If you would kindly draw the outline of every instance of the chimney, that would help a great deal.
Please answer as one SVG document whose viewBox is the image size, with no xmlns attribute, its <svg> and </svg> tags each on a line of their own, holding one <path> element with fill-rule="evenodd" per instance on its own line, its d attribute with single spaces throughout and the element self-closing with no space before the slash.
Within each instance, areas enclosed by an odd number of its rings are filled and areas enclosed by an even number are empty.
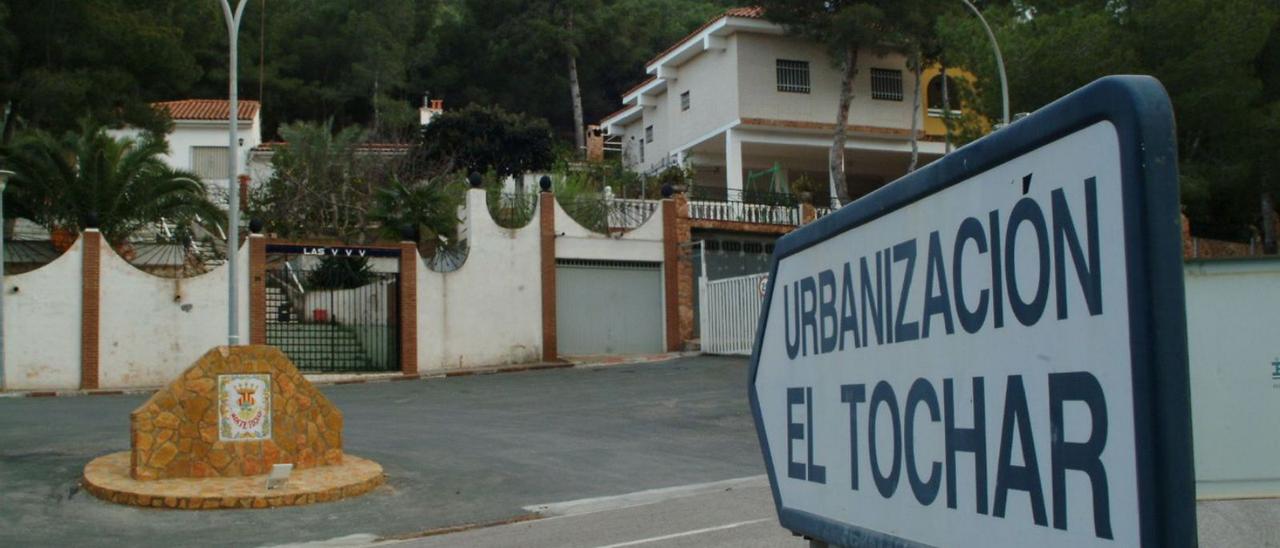
<svg viewBox="0 0 1280 548">
<path fill-rule="evenodd" d="M 434 116 L 443 112 L 443 100 L 439 99 L 430 99 L 428 94 L 424 94 L 424 101 L 423 105 L 420 109 L 420 125 L 424 126 L 428 125 Z"/>
<path fill-rule="evenodd" d="M 597 125 L 587 125 L 587 141 L 586 145 L 587 153 L 587 160 L 596 162 L 603 161 L 604 157 L 604 136 L 601 128 Z"/>
</svg>

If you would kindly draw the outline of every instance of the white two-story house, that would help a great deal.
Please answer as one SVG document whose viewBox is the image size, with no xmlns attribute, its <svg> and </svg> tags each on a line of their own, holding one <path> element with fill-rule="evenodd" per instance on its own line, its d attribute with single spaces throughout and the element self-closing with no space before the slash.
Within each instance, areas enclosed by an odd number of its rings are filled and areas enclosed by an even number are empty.
<svg viewBox="0 0 1280 548">
<path fill-rule="evenodd" d="M 803 175 L 827 189 L 829 153 L 835 126 L 841 76 L 823 46 L 786 34 L 782 26 L 764 19 L 761 8 L 734 8 L 715 18 L 653 58 L 644 68 L 650 77 L 624 94 L 622 108 L 600 121 L 608 149 L 621 151 L 623 163 L 635 171 L 653 174 L 676 162 L 693 167 L 695 186 L 691 196 L 740 200 L 789 189 L 787 183 Z M 943 154 L 941 110 L 927 108 L 941 104 L 938 97 L 922 97 L 920 110 L 913 109 L 914 75 L 902 54 L 878 55 L 865 49 L 859 56 L 849 116 L 845 157 L 847 176 L 842 198 L 855 199 L 904 174 L 910 161 L 912 116 L 916 117 L 921 166 Z M 938 92 L 939 82 L 922 86 L 922 94 Z M 924 72 L 925 82 L 936 78 L 936 69 Z"/>
</svg>

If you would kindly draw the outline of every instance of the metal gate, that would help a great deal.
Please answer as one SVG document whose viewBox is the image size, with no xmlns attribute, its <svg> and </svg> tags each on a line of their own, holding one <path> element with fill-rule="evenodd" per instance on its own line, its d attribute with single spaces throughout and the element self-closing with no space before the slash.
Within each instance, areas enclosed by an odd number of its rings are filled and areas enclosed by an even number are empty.
<svg viewBox="0 0 1280 548">
<path fill-rule="evenodd" d="M 704 276 L 700 280 L 700 334 L 702 351 L 711 354 L 738 354 L 749 355 L 752 351 L 762 303 L 768 281 L 768 273 L 762 273 L 708 281 Z"/>
<path fill-rule="evenodd" d="M 557 332 L 559 353 L 565 355 L 653 353 L 663 351 L 663 301 L 661 263 L 564 259 L 557 260 L 556 284 L 557 296 Z"/>
<path fill-rule="evenodd" d="M 268 270 L 266 285 L 267 343 L 281 349 L 302 372 L 378 372 L 399 370 L 399 274 L 369 271 L 343 272 L 340 260 L 302 271 L 287 262 L 280 267 Z"/>
</svg>

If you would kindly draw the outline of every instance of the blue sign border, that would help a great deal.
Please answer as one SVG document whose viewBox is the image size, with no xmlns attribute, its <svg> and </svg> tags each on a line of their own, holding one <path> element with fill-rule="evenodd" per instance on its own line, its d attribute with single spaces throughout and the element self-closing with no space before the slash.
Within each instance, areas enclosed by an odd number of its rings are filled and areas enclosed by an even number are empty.
<svg viewBox="0 0 1280 548">
<path fill-rule="evenodd" d="M 1111 121 L 1119 134 L 1131 348 L 1140 537 L 1144 546 L 1195 546 L 1197 542 L 1193 456 L 1176 143 L 1173 111 L 1167 94 L 1159 81 L 1147 76 L 1111 76 L 1097 80 L 1017 122 L 936 161 L 778 240 L 770 269 L 770 280 L 777 280 L 778 261 L 842 233 L 858 227 L 1099 121 Z M 748 379 L 749 400 L 781 525 L 794 532 L 840 546 L 920 546 L 914 541 L 843 523 L 782 505 L 755 386 L 766 320 L 776 284 L 770 282 L 761 311 Z"/>
</svg>

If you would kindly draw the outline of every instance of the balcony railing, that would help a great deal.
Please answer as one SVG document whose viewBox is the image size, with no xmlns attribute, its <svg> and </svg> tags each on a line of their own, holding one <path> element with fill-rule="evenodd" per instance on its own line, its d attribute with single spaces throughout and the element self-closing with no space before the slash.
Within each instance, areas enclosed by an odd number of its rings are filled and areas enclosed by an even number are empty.
<svg viewBox="0 0 1280 548">
<path fill-rule="evenodd" d="M 589 230 L 604 234 L 618 234 L 635 229 L 644 224 L 657 210 L 658 202 L 654 200 L 616 198 L 607 192 L 604 196 L 590 194 L 571 197 L 558 197 L 559 203 L 566 213 L 578 223 Z"/>
<path fill-rule="evenodd" d="M 745 190 L 730 190 L 724 187 L 693 185 L 690 190 L 689 199 L 690 216 L 695 219 L 730 221 L 763 224 L 788 225 L 800 225 L 800 201 L 795 194 Z M 825 196 L 816 196 L 815 203 L 827 203 Z M 819 216 L 826 214 L 828 208 L 820 208 Z"/>
</svg>

